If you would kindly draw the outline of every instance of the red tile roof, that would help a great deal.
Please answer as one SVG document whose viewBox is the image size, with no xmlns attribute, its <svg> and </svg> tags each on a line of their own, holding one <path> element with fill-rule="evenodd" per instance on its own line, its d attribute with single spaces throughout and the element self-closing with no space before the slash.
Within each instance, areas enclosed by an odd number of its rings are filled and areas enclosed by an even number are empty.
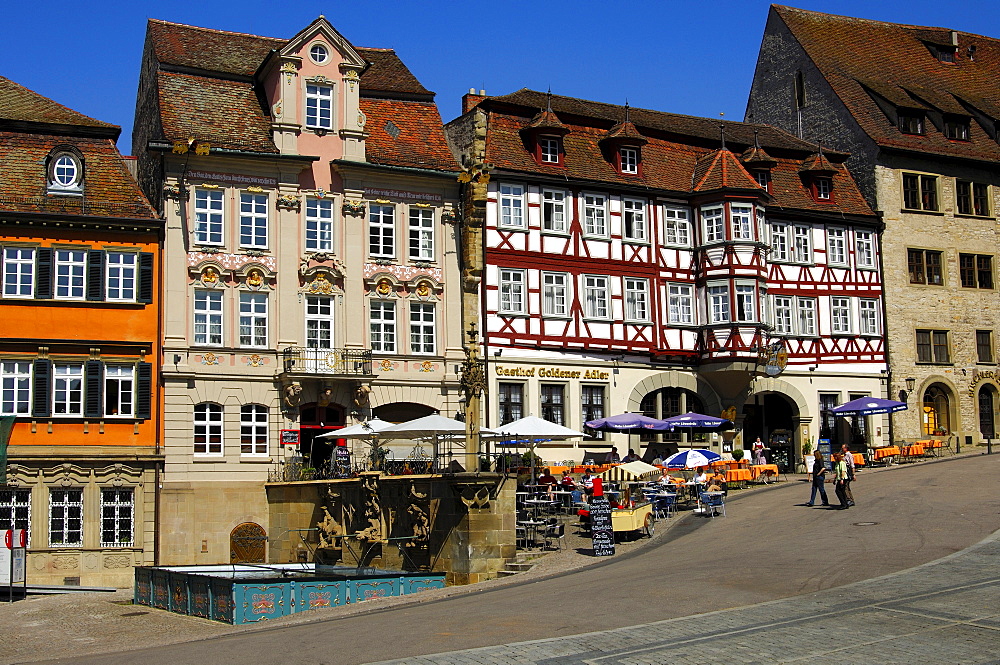
<svg viewBox="0 0 1000 665">
<path fill-rule="evenodd" d="M 775 5 L 771 9 L 783 21 L 867 135 L 883 147 L 907 149 L 942 155 L 992 160 L 1000 160 L 1000 146 L 976 121 L 971 122 L 969 141 L 949 140 L 928 121 L 926 135 L 903 134 L 879 107 L 872 92 L 898 107 L 974 116 L 970 109 L 976 109 L 995 123 L 1000 118 L 1000 39 L 956 31 L 957 50 L 955 63 L 940 62 L 927 44 L 949 45 L 953 42 L 950 29 L 897 24 L 827 14 Z"/>
<path fill-rule="evenodd" d="M 704 155 L 698 159 L 693 176 L 692 192 L 704 192 L 728 189 L 738 189 L 759 190 L 760 186 L 743 167 L 734 154 L 727 149 L 721 148 L 713 152 Z"/>
<path fill-rule="evenodd" d="M 81 114 L 18 84 L 0 75 L 0 121 L 8 121 L 42 123 L 83 127 L 118 129 L 116 125 L 100 121 Z"/>
<path fill-rule="evenodd" d="M 150 19 L 147 26 L 147 40 L 152 47 L 157 61 L 163 64 L 251 77 L 271 50 L 280 48 L 286 44 L 287 40 L 204 28 Z"/>
<path fill-rule="evenodd" d="M 432 101 L 434 93 L 427 90 L 404 64 L 393 49 L 356 48 L 357 52 L 371 64 L 361 76 L 361 95 L 383 93 L 391 93 L 395 95 L 411 95 L 428 96 L 427 101 Z"/>
<path fill-rule="evenodd" d="M 360 107 L 367 117 L 366 129 L 369 133 L 366 143 L 366 155 L 368 161 L 375 164 L 454 171 L 458 171 L 459 167 L 446 142 L 439 112 L 436 105 L 432 103 L 383 99 L 361 98 Z M 390 122 L 396 127 L 390 134 Z"/>
</svg>

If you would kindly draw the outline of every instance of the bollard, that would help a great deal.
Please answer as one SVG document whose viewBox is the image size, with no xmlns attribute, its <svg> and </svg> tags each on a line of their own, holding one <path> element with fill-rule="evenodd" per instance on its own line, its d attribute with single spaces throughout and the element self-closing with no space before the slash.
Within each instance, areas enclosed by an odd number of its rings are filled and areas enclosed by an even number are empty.
<svg viewBox="0 0 1000 665">
<path fill-rule="evenodd" d="M 992 454 L 992 438 L 987 438 L 987 453 L 988 455 Z"/>
</svg>

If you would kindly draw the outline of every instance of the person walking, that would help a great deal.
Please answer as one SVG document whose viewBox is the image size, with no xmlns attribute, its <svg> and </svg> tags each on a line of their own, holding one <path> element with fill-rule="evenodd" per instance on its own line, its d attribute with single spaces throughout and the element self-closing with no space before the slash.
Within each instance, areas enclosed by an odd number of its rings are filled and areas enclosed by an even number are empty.
<svg viewBox="0 0 1000 665">
<path fill-rule="evenodd" d="M 852 485 L 855 478 L 855 462 L 854 457 L 849 448 L 848 444 L 842 444 L 842 450 L 847 468 L 847 473 L 848 477 L 845 486 L 845 492 L 849 506 L 855 506 L 852 489 Z"/>
<path fill-rule="evenodd" d="M 812 486 L 811 495 L 807 506 L 813 507 L 817 492 L 819 493 L 823 506 L 829 506 L 829 500 L 824 486 L 826 470 L 822 453 L 817 449 L 814 453 L 814 460 L 811 474 L 812 480 Z"/>
<path fill-rule="evenodd" d="M 837 509 L 843 510 L 849 508 L 848 500 L 846 495 L 847 471 L 847 466 L 842 453 L 835 453 L 833 459 L 834 463 L 835 481 L 835 491 L 840 504 Z"/>
</svg>

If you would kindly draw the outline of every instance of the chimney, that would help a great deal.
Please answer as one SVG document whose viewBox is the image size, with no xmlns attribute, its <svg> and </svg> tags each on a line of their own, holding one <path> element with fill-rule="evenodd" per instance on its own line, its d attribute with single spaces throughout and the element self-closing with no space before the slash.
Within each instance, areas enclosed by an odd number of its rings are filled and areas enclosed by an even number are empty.
<svg viewBox="0 0 1000 665">
<path fill-rule="evenodd" d="M 480 90 L 476 92 L 475 88 L 470 88 L 468 93 L 463 96 L 462 101 L 462 114 L 466 113 L 487 97 L 485 90 Z"/>
<path fill-rule="evenodd" d="M 137 167 L 137 156 L 121 156 L 124 164 L 134 179 L 138 182 Z"/>
</svg>

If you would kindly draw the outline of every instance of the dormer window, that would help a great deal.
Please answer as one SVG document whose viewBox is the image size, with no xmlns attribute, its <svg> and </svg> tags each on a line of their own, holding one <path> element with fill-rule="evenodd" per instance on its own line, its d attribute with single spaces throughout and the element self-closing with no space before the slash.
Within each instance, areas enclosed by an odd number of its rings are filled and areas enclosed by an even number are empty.
<svg viewBox="0 0 1000 665">
<path fill-rule="evenodd" d="M 545 164 L 555 164 L 557 165 L 562 163 L 562 149 L 561 140 L 557 137 L 543 136 L 538 138 L 538 150 L 539 162 Z"/>
<path fill-rule="evenodd" d="M 814 197 L 819 202 L 832 202 L 833 195 L 832 186 L 832 179 L 827 177 L 815 177 L 813 185 Z"/>
<path fill-rule="evenodd" d="M 957 47 L 953 46 L 937 45 L 935 49 L 938 60 L 943 63 L 956 63 L 956 57 Z"/>
<path fill-rule="evenodd" d="M 75 152 L 64 151 L 55 152 L 50 156 L 48 174 L 48 192 L 59 194 L 78 194 L 82 192 L 83 172 L 82 160 Z"/>
<path fill-rule="evenodd" d="M 965 141 L 969 140 L 969 134 L 970 126 L 969 119 L 955 116 L 946 116 L 944 120 L 944 133 L 947 139 Z"/>
<path fill-rule="evenodd" d="M 916 135 L 925 135 L 925 126 L 923 113 L 916 111 L 900 110 L 898 113 L 898 127 L 901 132 L 905 134 Z"/>
<path fill-rule="evenodd" d="M 332 129 L 332 105 L 333 87 L 309 83 L 306 87 L 306 127 L 315 129 L 326 130 Z"/>
<path fill-rule="evenodd" d="M 752 170 L 752 175 L 760 187 L 766 191 L 770 192 L 771 175 L 769 170 L 764 169 Z"/>
<path fill-rule="evenodd" d="M 619 160 L 620 172 L 624 174 L 638 174 L 639 170 L 639 150 L 634 147 L 621 147 L 619 150 Z"/>
</svg>

